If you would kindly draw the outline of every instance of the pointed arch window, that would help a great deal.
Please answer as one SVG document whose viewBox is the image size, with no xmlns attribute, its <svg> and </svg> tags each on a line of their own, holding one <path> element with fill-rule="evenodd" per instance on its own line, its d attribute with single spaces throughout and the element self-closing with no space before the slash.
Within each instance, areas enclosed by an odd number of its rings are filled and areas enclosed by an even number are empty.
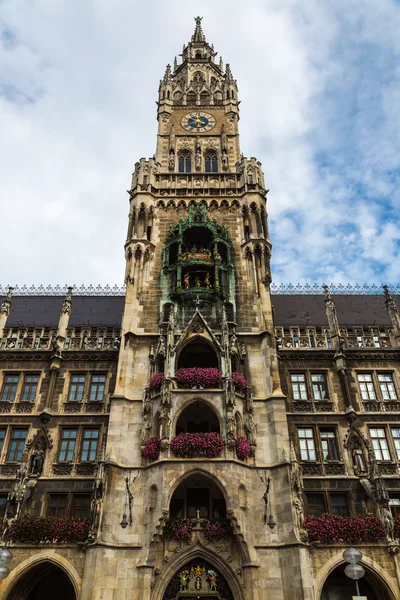
<svg viewBox="0 0 400 600">
<path fill-rule="evenodd" d="M 188 150 L 184 150 L 179 153 L 178 158 L 178 171 L 181 173 L 190 173 L 191 171 L 191 154 Z"/>
<path fill-rule="evenodd" d="M 210 151 L 206 153 L 205 158 L 205 172 L 209 172 L 207 173 L 214 172 L 218 172 L 218 158 L 217 153 L 213 151 Z"/>
</svg>

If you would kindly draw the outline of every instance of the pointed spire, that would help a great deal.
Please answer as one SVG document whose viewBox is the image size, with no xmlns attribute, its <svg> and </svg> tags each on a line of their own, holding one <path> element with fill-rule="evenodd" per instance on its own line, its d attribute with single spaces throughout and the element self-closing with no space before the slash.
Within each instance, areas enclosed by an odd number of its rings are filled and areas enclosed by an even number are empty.
<svg viewBox="0 0 400 600">
<path fill-rule="evenodd" d="M 176 142 L 175 139 L 175 134 L 174 125 L 171 126 L 169 144 L 170 150 L 174 151 Z"/>
<path fill-rule="evenodd" d="M 196 24 L 194 33 L 192 37 L 192 42 L 203 42 L 205 41 L 205 37 L 201 26 L 202 17 L 197 16 L 196 18 L 195 16 L 195 22 Z"/>
<path fill-rule="evenodd" d="M 219 62 L 219 68 L 222 73 L 223 71 L 223 59 L 221 55 Z"/>
<path fill-rule="evenodd" d="M 326 285 L 323 286 L 325 298 L 325 309 L 329 325 L 333 346 L 336 348 L 338 344 L 340 336 L 339 326 L 337 314 L 335 305 L 328 286 Z"/>
<path fill-rule="evenodd" d="M 231 70 L 230 65 L 231 64 L 227 63 L 225 73 L 226 81 L 231 82 L 233 82 L 233 76 Z"/>
<path fill-rule="evenodd" d="M 400 316 L 398 308 L 391 294 L 387 285 L 383 285 L 384 292 L 385 296 L 385 302 L 388 314 L 390 318 L 392 325 L 394 329 L 395 337 L 399 344 L 400 338 Z"/>
<path fill-rule="evenodd" d="M 177 62 L 177 58 L 175 56 L 174 61 L 174 68 L 173 66 L 174 72 L 176 71 L 178 66 Z"/>
<path fill-rule="evenodd" d="M 9 287 L 8 290 L 6 298 L 5 298 L 0 307 L 0 314 L 4 314 L 7 316 L 9 316 L 11 305 L 11 303 L 12 293 L 14 289 L 13 287 Z"/>
<path fill-rule="evenodd" d="M 163 82 L 164 84 L 168 83 L 171 79 L 171 66 L 169 63 L 166 68 L 165 74 L 164 75 Z"/>
</svg>

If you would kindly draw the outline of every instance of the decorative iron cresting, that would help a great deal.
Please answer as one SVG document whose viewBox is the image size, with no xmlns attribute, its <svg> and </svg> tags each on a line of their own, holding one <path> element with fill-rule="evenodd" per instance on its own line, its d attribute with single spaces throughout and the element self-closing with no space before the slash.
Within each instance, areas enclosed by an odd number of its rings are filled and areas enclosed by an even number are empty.
<svg viewBox="0 0 400 600">
<path fill-rule="evenodd" d="M 68 285 L 30 285 L 32 286 L 24 285 L 20 286 L 16 285 L 13 292 L 13 297 L 18 296 L 57 296 L 64 297 L 68 291 Z M 86 285 L 73 286 L 73 297 L 82 296 L 114 296 L 116 297 L 125 296 L 126 290 L 125 285 L 99 285 L 95 286 L 90 284 Z M 272 283 L 270 289 L 272 294 L 291 295 L 324 295 L 323 284 L 299 284 L 293 285 L 289 283 L 284 283 L 280 284 Z M 365 284 L 361 285 L 355 284 L 329 284 L 329 290 L 332 295 L 382 295 L 382 285 L 373 284 L 369 285 Z M 392 295 L 400 295 L 400 284 L 388 284 L 387 286 Z M 0 285 L 0 296 L 6 296 L 9 289 L 9 285 Z"/>
</svg>

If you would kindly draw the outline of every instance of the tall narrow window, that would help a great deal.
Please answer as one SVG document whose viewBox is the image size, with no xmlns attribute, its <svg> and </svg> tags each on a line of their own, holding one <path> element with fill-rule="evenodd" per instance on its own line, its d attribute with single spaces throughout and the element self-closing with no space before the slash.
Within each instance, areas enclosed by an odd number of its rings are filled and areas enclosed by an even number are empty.
<svg viewBox="0 0 400 600">
<path fill-rule="evenodd" d="M 61 518 L 66 516 L 67 497 L 68 498 L 67 494 L 50 494 L 48 508 L 48 516 L 51 517 Z"/>
<path fill-rule="evenodd" d="M 21 460 L 27 434 L 27 429 L 14 429 L 12 432 L 10 443 L 7 456 L 7 462 L 20 462 Z"/>
<path fill-rule="evenodd" d="M 73 497 L 71 511 L 71 517 L 80 518 L 90 518 L 91 514 L 90 503 L 91 505 L 91 494 L 74 494 Z"/>
<path fill-rule="evenodd" d="M 344 516 L 348 516 L 348 511 L 347 494 L 330 494 L 329 500 L 330 498 L 331 510 L 332 514 L 337 515 Z"/>
<path fill-rule="evenodd" d="M 1 428 L 0 431 L 0 454 L 3 447 L 6 433 L 6 428 Z"/>
<path fill-rule="evenodd" d="M 106 378 L 105 374 L 93 374 L 91 377 L 90 391 L 89 396 L 89 401 L 95 401 L 99 402 L 103 401 L 104 397 L 105 382 Z"/>
<path fill-rule="evenodd" d="M 84 393 L 85 381 L 85 375 L 76 375 L 71 375 L 71 380 L 68 398 L 69 401 L 82 401 Z"/>
<path fill-rule="evenodd" d="M 16 395 L 17 387 L 19 379 L 19 375 L 5 375 L 1 395 L 1 401 L 10 401 L 8 402 L 14 401 Z"/>
<path fill-rule="evenodd" d="M 323 459 L 326 461 L 337 461 L 339 458 L 336 438 L 334 430 L 330 430 L 326 429 L 320 431 L 321 443 L 322 447 Z"/>
<path fill-rule="evenodd" d="M 36 396 L 39 378 L 39 375 L 25 375 L 21 398 L 22 401 L 34 401 Z"/>
<path fill-rule="evenodd" d="M 71 462 L 73 459 L 76 441 L 77 433 L 77 429 L 64 429 L 62 430 L 60 447 L 58 460 L 61 462 Z"/>
<path fill-rule="evenodd" d="M 291 374 L 291 380 L 292 384 L 293 396 L 294 400 L 306 400 L 308 399 L 306 383 L 305 378 L 305 374 Z"/>
<path fill-rule="evenodd" d="M 384 400 L 398 400 L 396 390 L 394 386 L 393 377 L 391 373 L 379 373 L 378 378 L 380 389 Z"/>
<path fill-rule="evenodd" d="M 326 379 L 326 375 L 322 373 L 312 373 L 311 376 L 312 384 L 314 399 L 319 400 L 328 399 L 328 392 Z"/>
<path fill-rule="evenodd" d="M 94 461 L 96 458 L 98 441 L 99 433 L 98 429 L 86 429 L 84 431 L 82 443 L 81 456 L 81 461 Z"/>
<path fill-rule="evenodd" d="M 191 171 L 191 154 L 188 150 L 184 150 L 178 153 L 178 171 L 181 173 L 190 173 Z"/>
<path fill-rule="evenodd" d="M 0 519 L 2 520 L 4 517 L 7 504 L 7 494 L 0 494 Z"/>
<path fill-rule="evenodd" d="M 306 493 L 307 502 L 308 510 L 308 514 L 311 516 L 317 517 L 321 516 L 324 512 L 326 512 L 324 495 L 320 494 Z"/>
<path fill-rule="evenodd" d="M 205 156 L 205 172 L 218 172 L 218 160 L 217 153 L 215 152 L 207 152 Z"/>
<path fill-rule="evenodd" d="M 400 462 L 400 428 L 392 428 L 392 434 L 394 441 L 397 457 Z"/>
<path fill-rule="evenodd" d="M 316 461 L 317 459 L 315 447 L 315 442 L 312 428 L 305 428 L 303 429 L 298 429 L 299 444 L 300 448 L 301 458 L 304 461 Z"/>
<path fill-rule="evenodd" d="M 370 433 L 373 447 L 376 459 L 382 461 L 387 461 L 391 460 L 388 445 L 384 428 L 371 428 Z"/>
<path fill-rule="evenodd" d="M 376 400 L 376 395 L 371 373 L 359 373 L 358 376 L 359 385 L 360 385 L 361 396 L 363 400 Z"/>
</svg>

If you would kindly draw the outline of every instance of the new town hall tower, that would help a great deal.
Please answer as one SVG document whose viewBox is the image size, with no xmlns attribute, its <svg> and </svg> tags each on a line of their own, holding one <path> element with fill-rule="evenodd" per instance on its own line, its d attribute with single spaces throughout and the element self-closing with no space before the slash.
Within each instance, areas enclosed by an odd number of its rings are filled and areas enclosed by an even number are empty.
<svg viewBox="0 0 400 600">
<path fill-rule="evenodd" d="M 132 178 L 128 229 L 125 247 L 125 289 L 97 288 L 0 290 L 0 506 L 3 544 L 12 551 L 13 559 L 0 550 L 0 597 L 9 600 L 326 600 L 351 600 L 355 584 L 345 575 L 342 554 L 350 540 L 362 549 L 365 574 L 359 589 L 371 600 L 394 600 L 399 597 L 400 475 L 400 382 L 398 377 L 400 328 L 398 297 L 388 288 L 360 293 L 356 290 L 277 289 L 272 297 L 266 187 L 260 161 L 242 156 L 240 148 L 238 88 L 229 64 L 224 65 L 205 37 L 199 16 L 191 40 L 161 80 L 157 105 L 158 131 L 155 157 L 137 161 Z"/>
</svg>

